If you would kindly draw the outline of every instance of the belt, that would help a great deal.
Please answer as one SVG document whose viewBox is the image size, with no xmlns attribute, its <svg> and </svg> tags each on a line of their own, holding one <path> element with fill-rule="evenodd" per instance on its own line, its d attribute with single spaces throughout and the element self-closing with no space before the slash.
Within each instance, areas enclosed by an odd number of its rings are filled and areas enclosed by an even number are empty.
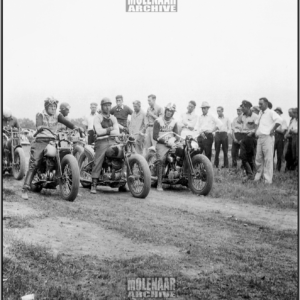
<svg viewBox="0 0 300 300">
<path fill-rule="evenodd" d="M 97 139 L 95 140 L 100 141 L 113 140 L 116 138 L 114 137 L 97 137 Z"/>
<path fill-rule="evenodd" d="M 155 125 L 151 124 L 148 124 L 148 127 L 153 127 Z"/>
<path fill-rule="evenodd" d="M 284 135 L 282 132 L 275 132 L 275 136 L 276 134 L 279 135 L 285 136 Z"/>
<path fill-rule="evenodd" d="M 218 131 L 218 132 L 215 133 L 218 134 L 222 134 L 226 133 L 227 135 L 227 132 L 221 131 L 223 132 Z"/>
</svg>

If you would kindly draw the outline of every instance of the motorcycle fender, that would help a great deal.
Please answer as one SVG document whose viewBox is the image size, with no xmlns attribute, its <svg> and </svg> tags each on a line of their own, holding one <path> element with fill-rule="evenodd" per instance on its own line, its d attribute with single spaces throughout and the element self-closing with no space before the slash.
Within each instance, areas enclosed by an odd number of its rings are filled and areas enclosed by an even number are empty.
<svg viewBox="0 0 300 300">
<path fill-rule="evenodd" d="M 14 151 L 15 150 L 18 148 L 22 148 L 22 146 L 20 145 L 18 145 L 14 147 Z"/>
<path fill-rule="evenodd" d="M 90 154 L 93 158 L 95 155 L 95 153 L 93 147 L 90 146 L 92 145 L 85 145 L 84 150 L 85 151 L 89 153 L 87 154 Z"/>
</svg>

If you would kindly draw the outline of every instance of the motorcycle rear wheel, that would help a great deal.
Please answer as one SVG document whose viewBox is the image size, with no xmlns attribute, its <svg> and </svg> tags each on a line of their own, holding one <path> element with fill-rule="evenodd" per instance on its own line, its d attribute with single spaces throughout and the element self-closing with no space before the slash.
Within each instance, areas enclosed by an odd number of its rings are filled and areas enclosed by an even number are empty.
<svg viewBox="0 0 300 300">
<path fill-rule="evenodd" d="M 73 155 L 69 154 L 62 159 L 61 164 L 62 177 L 60 181 L 60 190 L 62 198 L 65 200 L 73 202 L 76 198 L 78 193 L 79 187 L 80 178 L 79 171 L 78 163 L 76 159 Z"/>
<path fill-rule="evenodd" d="M 143 156 L 138 154 L 134 154 L 129 157 L 129 166 L 131 170 L 134 177 L 134 180 L 130 180 L 130 176 L 128 170 L 127 173 L 127 183 L 130 191 L 133 196 L 133 197 L 140 198 L 145 198 L 148 196 L 151 186 L 151 175 L 149 167 L 146 160 Z"/>
<path fill-rule="evenodd" d="M 12 166 L 12 172 L 13 176 L 16 180 L 20 180 L 24 178 L 26 165 L 25 159 L 25 155 L 23 149 L 20 147 L 19 147 L 15 149 L 14 153 L 14 157 L 15 165 Z"/>
<path fill-rule="evenodd" d="M 89 153 L 90 152 L 84 151 L 80 156 L 78 160 L 78 164 L 80 173 L 80 178 L 82 178 L 82 168 L 92 161 L 93 161 L 94 157 Z M 80 180 L 80 182 L 83 188 L 91 188 L 91 183 L 92 182 L 88 183 L 84 181 Z"/>
<path fill-rule="evenodd" d="M 195 173 L 198 174 L 198 178 L 194 178 L 190 173 L 189 176 L 189 187 L 193 193 L 197 194 L 198 195 L 207 195 L 210 191 L 212 187 L 214 181 L 214 177 L 213 168 L 211 163 L 209 159 L 205 156 L 201 154 L 197 154 L 192 158 L 192 162 Z"/>
</svg>

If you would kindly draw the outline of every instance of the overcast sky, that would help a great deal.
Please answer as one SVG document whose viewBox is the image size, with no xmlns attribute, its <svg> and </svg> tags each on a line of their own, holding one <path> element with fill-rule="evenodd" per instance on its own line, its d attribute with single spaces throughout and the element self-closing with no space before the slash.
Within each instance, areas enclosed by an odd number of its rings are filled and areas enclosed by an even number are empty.
<svg viewBox="0 0 300 300">
<path fill-rule="evenodd" d="M 81 117 L 89 112 L 89 102 L 94 101 L 100 102 L 103 97 L 110 97 L 114 103 L 116 94 L 123 94 L 125 104 L 132 106 L 132 101 L 137 99 L 142 101 L 142 108 L 147 109 L 147 95 L 154 93 L 157 97 L 157 103 L 163 106 L 172 101 L 177 104 L 178 109 L 175 118 L 185 111 L 189 100 L 196 100 L 199 115 L 202 100 L 211 103 L 211 114 L 216 115 L 216 106 L 224 105 L 226 115 L 233 119 L 236 113 L 236 108 L 244 98 L 257 105 L 260 97 L 265 96 L 276 106 L 281 106 L 287 119 L 287 109 L 297 106 L 297 0 L 179 0 L 178 13 L 125 13 L 125 0 L 4 0 L 4 18 L 3 87 L 4 105 L 9 106 L 15 116 L 35 119 L 36 113 L 43 110 L 44 99 L 49 96 L 53 96 L 59 100 L 69 102 L 72 107 L 70 117 L 74 118 Z"/>
</svg>

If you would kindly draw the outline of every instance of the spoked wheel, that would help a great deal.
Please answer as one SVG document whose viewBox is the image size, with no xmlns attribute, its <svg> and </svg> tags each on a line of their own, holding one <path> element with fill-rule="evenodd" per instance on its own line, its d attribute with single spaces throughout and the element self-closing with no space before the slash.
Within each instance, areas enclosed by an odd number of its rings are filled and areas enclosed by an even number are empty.
<svg viewBox="0 0 300 300">
<path fill-rule="evenodd" d="M 80 181 L 81 185 L 85 188 L 91 188 L 92 179 L 91 175 L 93 164 L 93 156 L 89 153 L 86 151 L 84 151 L 80 156 L 78 162 L 78 164 L 80 172 Z M 88 181 L 90 182 L 85 182 Z"/>
<path fill-rule="evenodd" d="M 197 154 L 192 158 L 192 162 L 195 173 L 195 174 L 194 178 L 190 173 L 189 178 L 189 187 L 192 191 L 194 193 L 198 195 L 207 195 L 210 191 L 212 187 L 214 179 L 213 170 L 212 164 L 211 163 L 209 159 L 205 156 L 201 154 Z"/>
<path fill-rule="evenodd" d="M 149 167 L 145 158 L 142 156 L 138 154 L 133 154 L 129 159 L 129 165 L 132 172 L 132 173 L 131 177 L 127 171 L 128 186 L 130 191 L 134 197 L 139 198 L 146 198 L 149 193 L 151 185 L 151 176 L 150 172 Z"/>
<path fill-rule="evenodd" d="M 15 179 L 19 180 L 23 179 L 25 172 L 25 155 L 23 149 L 20 147 L 19 147 L 15 149 L 14 154 L 14 165 L 12 165 L 12 173 Z"/>
<path fill-rule="evenodd" d="M 157 175 L 157 168 L 155 163 L 156 161 L 156 153 L 150 152 L 147 157 L 147 160 L 150 171 L 151 176 L 156 177 Z M 157 185 L 157 180 L 155 180 L 151 179 L 151 185 L 152 187 L 156 187 Z"/>
<path fill-rule="evenodd" d="M 42 188 L 43 188 L 41 184 L 37 184 L 38 181 L 39 183 L 40 179 L 38 173 L 35 173 L 34 177 L 33 175 L 33 179 L 31 183 L 31 191 L 39 193 L 37 192 L 41 192 Z"/>
<path fill-rule="evenodd" d="M 61 195 L 64 200 L 70 201 L 74 201 L 76 198 L 78 193 L 79 187 L 79 170 L 78 163 L 74 156 L 73 157 L 70 153 L 62 159 L 61 164 L 62 177 L 60 183 L 60 187 Z"/>
</svg>

